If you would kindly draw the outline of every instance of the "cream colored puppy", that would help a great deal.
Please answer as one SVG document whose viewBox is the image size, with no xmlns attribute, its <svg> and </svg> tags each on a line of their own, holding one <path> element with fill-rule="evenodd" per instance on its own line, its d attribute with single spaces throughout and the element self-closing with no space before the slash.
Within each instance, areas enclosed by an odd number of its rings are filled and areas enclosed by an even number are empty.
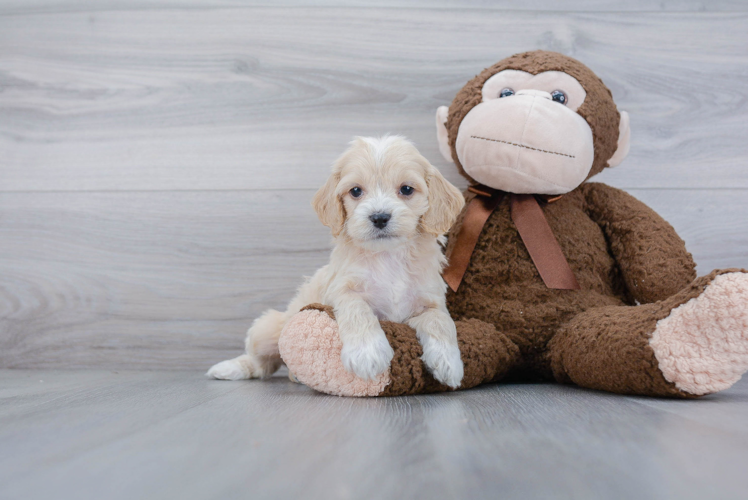
<svg viewBox="0 0 748 500">
<path fill-rule="evenodd" d="M 461 193 L 452 185 L 402 136 L 386 136 L 381 138 L 355 138 L 348 149 L 334 164 L 330 178 L 314 197 L 312 204 L 323 224 L 331 228 L 335 244 L 329 263 L 303 284 L 285 312 L 270 310 L 255 320 L 246 337 L 246 354 L 214 365 L 206 375 L 216 378 L 232 380 L 269 377 L 281 366 L 277 340 L 288 319 L 306 305 L 316 302 L 331 305 L 334 309 L 343 346 L 341 357 L 346 369 L 364 379 L 371 379 L 389 368 L 393 353 L 378 320 L 406 323 L 415 329 L 423 348 L 423 361 L 437 380 L 452 387 L 458 387 L 464 375 L 457 343 L 455 325 L 447 310 L 445 300 L 446 286 L 440 274 L 445 262 L 441 246 L 443 235 L 453 224 L 464 203 Z"/>
</svg>

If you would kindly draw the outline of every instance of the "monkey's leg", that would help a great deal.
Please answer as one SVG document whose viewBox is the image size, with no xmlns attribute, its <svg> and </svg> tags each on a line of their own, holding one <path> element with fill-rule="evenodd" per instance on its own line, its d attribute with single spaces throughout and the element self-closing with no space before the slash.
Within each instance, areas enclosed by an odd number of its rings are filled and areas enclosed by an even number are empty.
<svg viewBox="0 0 748 500">
<path fill-rule="evenodd" d="M 558 381 L 572 382 L 584 387 L 619 393 L 657 396 L 694 397 L 721 391 L 735 383 L 748 368 L 748 272 L 741 270 L 721 270 L 700 278 L 674 296 L 659 302 L 633 307 L 615 306 L 592 309 L 580 314 L 564 326 L 549 344 L 553 372 Z"/>
<path fill-rule="evenodd" d="M 439 384 L 428 371 L 421 359 L 422 350 L 414 329 L 403 324 L 382 321 L 382 327 L 395 353 L 389 370 L 373 380 L 364 380 L 345 370 L 340 359 L 341 344 L 331 308 L 317 304 L 308 307 L 292 317 L 281 335 L 279 347 L 283 360 L 301 382 L 317 391 L 343 396 L 391 396 L 452 390 L 449 387 Z M 518 363 L 519 350 L 504 334 L 497 332 L 493 325 L 474 320 L 456 322 L 457 336 L 464 368 L 464 376 L 460 388 L 464 389 L 499 379 Z"/>
</svg>

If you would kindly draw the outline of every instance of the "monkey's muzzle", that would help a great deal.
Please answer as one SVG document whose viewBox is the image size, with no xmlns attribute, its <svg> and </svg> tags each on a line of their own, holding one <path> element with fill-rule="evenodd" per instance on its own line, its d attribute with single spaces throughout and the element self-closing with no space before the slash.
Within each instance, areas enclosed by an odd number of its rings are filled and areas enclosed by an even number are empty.
<svg viewBox="0 0 748 500">
<path fill-rule="evenodd" d="M 562 104 L 552 101 L 548 92 L 534 90 L 523 90 L 512 96 L 483 102 L 474 107 L 465 117 L 460 125 L 456 148 L 460 162 L 467 173 L 477 181 L 493 188 L 520 194 L 564 194 L 574 189 L 585 180 L 592 166 L 594 155 L 592 131 L 586 121 L 579 115 Z"/>
</svg>

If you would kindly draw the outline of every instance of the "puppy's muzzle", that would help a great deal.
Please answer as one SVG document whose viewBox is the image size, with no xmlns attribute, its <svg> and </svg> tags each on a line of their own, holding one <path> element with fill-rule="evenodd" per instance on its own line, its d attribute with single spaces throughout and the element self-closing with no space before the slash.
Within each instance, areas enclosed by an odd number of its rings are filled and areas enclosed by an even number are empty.
<svg viewBox="0 0 748 500">
<path fill-rule="evenodd" d="M 384 229 L 387 225 L 387 224 L 391 217 L 391 214 L 385 213 L 376 213 L 369 216 L 369 218 L 373 225 L 378 229 Z"/>
</svg>

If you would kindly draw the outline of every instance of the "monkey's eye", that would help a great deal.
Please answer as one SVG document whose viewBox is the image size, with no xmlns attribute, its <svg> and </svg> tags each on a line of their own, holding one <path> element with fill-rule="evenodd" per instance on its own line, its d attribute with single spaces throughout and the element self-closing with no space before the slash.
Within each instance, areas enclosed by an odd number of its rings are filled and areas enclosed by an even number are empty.
<svg viewBox="0 0 748 500">
<path fill-rule="evenodd" d="M 351 195 L 353 198 L 357 198 L 361 196 L 363 192 L 361 188 L 359 187 L 354 187 L 349 191 Z"/>
<path fill-rule="evenodd" d="M 499 98 L 501 98 L 511 96 L 515 94 L 514 90 L 510 88 L 505 88 L 501 90 L 499 94 Z"/>
<path fill-rule="evenodd" d="M 552 100 L 561 104 L 566 105 L 568 102 L 568 98 L 565 92 L 564 92 L 560 90 L 553 90 L 555 91 L 551 92 L 551 96 Z"/>
<path fill-rule="evenodd" d="M 413 187 L 407 185 L 403 185 L 399 190 L 400 194 L 405 195 L 403 196 L 408 196 L 412 195 L 414 191 Z"/>
</svg>

